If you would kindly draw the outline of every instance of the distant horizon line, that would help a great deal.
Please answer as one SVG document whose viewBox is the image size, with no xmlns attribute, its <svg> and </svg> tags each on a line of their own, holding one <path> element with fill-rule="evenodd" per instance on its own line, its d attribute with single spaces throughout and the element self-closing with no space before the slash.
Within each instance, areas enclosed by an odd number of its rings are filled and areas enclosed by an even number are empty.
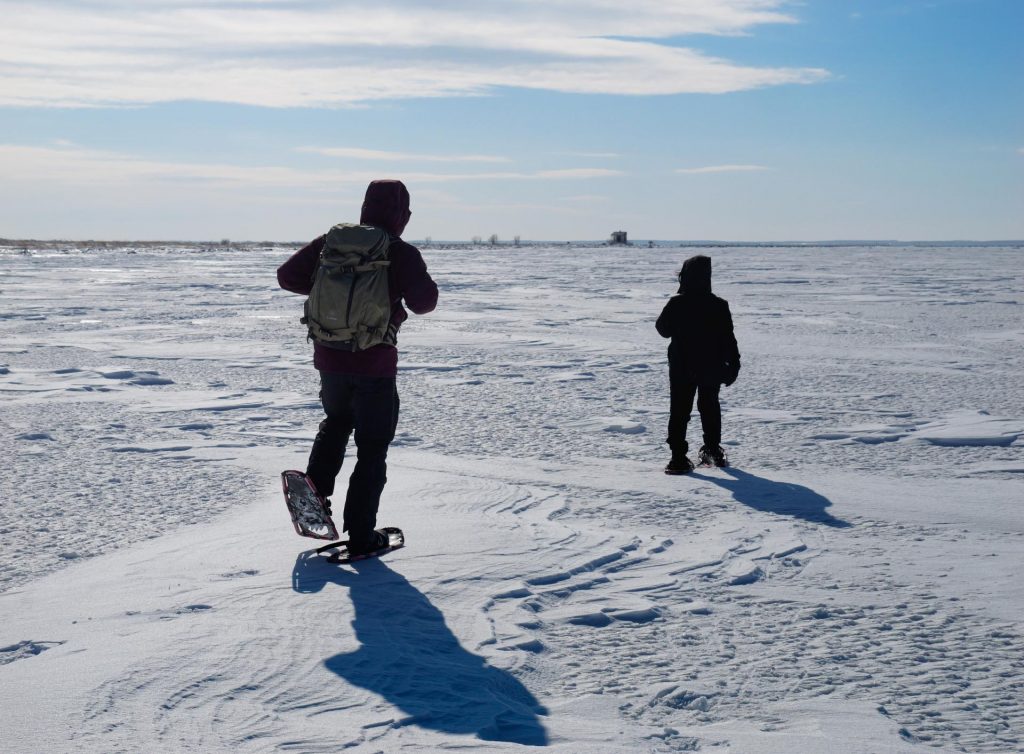
<svg viewBox="0 0 1024 754">
<path fill-rule="evenodd" d="M 426 247 L 505 247 L 553 245 L 627 247 L 669 246 L 674 247 L 833 246 L 988 246 L 1023 246 L 1024 239 L 996 239 L 992 240 L 958 239 L 927 240 L 867 239 L 770 240 L 738 241 L 707 239 L 633 239 L 624 244 L 614 243 L 607 239 L 539 240 L 522 239 L 504 240 L 449 240 L 426 237 L 418 239 L 409 239 L 409 243 Z M 172 244 L 215 247 L 272 245 L 279 246 L 305 246 L 309 241 L 251 240 L 237 240 L 224 238 L 219 240 L 146 239 L 13 239 L 0 237 L 0 246 L 57 244 L 118 246 L 135 245 L 155 246 Z"/>
<path fill-rule="evenodd" d="M 951 239 L 936 241 L 919 240 L 905 241 L 894 239 L 829 239 L 809 241 L 788 240 L 782 241 L 721 241 L 709 239 L 635 239 L 625 244 L 610 243 L 609 239 L 560 241 L 522 239 L 492 243 L 488 240 L 468 241 L 434 239 L 429 238 L 413 239 L 408 242 L 426 248 L 506 248 L 551 246 L 629 248 L 696 248 L 813 247 L 912 246 L 933 246 L 943 248 L 997 246 L 1024 247 L 1024 239 L 1000 239 L 985 241 L 965 239 Z M 236 241 L 229 239 L 198 241 L 167 239 L 160 240 L 40 239 L 0 239 L 0 246 L 39 247 L 58 244 L 113 247 L 128 246 L 163 246 L 172 245 L 219 248 L 254 246 L 284 246 L 302 248 L 309 241 Z"/>
</svg>

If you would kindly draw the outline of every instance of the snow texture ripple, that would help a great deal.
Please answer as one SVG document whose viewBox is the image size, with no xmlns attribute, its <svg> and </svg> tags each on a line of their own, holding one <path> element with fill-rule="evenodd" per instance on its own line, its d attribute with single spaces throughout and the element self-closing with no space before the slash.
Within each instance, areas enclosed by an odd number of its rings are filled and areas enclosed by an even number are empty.
<svg viewBox="0 0 1024 754">
<path fill-rule="evenodd" d="M 380 520 L 404 529 L 408 546 L 381 559 L 344 568 L 326 563 L 295 535 L 280 497 L 279 471 L 302 467 L 320 412 L 309 350 L 299 323 L 301 299 L 276 289 L 273 270 L 291 250 L 271 247 L 0 248 L 0 424 L 10 465 L 0 482 L 0 708 L 4 751 L 520 751 L 527 746 L 565 752 L 1014 752 L 1024 749 L 1024 497 L 1024 329 L 1021 325 L 1020 248 L 713 248 L 715 289 L 731 302 L 744 365 L 738 383 L 723 391 L 724 435 L 733 466 L 676 478 L 663 475 L 668 398 L 665 346 L 652 327 L 688 249 L 630 249 L 628 263 L 598 247 L 424 250 L 442 292 L 439 310 L 402 328 L 401 413 Z"/>
</svg>

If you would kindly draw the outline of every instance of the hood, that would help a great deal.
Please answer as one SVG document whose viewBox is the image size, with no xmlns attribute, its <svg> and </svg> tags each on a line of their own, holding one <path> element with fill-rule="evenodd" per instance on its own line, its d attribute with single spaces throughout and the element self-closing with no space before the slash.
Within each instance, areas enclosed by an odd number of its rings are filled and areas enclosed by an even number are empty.
<svg viewBox="0 0 1024 754">
<path fill-rule="evenodd" d="M 400 180 L 377 180 L 369 183 L 361 210 L 360 223 L 375 226 L 383 229 L 395 236 L 400 236 L 409 220 L 411 215 L 409 208 L 410 199 L 408 190 Z"/>
<path fill-rule="evenodd" d="M 685 261 L 679 274 L 680 293 L 711 293 L 711 282 L 712 266 L 710 257 L 703 255 L 696 255 Z"/>
</svg>

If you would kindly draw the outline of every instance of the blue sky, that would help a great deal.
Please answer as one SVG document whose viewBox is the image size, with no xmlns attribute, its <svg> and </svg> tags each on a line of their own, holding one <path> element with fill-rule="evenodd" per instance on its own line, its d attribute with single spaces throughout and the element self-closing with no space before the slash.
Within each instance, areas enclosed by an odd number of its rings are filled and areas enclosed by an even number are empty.
<svg viewBox="0 0 1024 754">
<path fill-rule="evenodd" d="M 355 220 L 365 183 L 372 177 L 401 177 L 411 189 L 414 211 L 407 238 L 597 239 L 620 227 L 639 239 L 796 240 L 867 238 L 912 240 L 1024 238 L 1024 3 L 1014 0 L 630 0 L 376 0 L 372 5 L 358 0 L 85 0 L 0 2 L 0 237 L 306 240 L 337 222 Z"/>
</svg>

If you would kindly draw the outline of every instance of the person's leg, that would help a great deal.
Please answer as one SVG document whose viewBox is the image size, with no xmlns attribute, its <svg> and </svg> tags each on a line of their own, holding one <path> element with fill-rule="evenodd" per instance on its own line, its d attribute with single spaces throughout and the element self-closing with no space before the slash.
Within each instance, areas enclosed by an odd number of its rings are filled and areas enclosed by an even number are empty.
<svg viewBox="0 0 1024 754">
<path fill-rule="evenodd" d="M 710 449 L 718 449 L 721 443 L 721 410 L 719 398 L 720 384 L 709 384 L 699 386 L 697 404 L 701 418 L 704 440 L 704 446 Z"/>
<path fill-rule="evenodd" d="M 687 427 L 692 412 L 697 386 L 687 380 L 681 370 L 676 369 L 670 362 L 670 412 L 667 441 L 672 451 L 673 456 L 686 454 L 688 450 L 688 444 L 686 439 Z"/>
<path fill-rule="evenodd" d="M 306 472 L 324 499 L 334 494 L 335 480 L 342 466 L 348 441 L 353 429 L 352 389 L 347 376 L 321 372 L 321 386 L 320 397 L 326 416 L 320 424 L 308 461 Z"/>
<path fill-rule="evenodd" d="M 381 494 L 386 482 L 386 457 L 397 426 L 399 402 L 395 378 L 353 377 L 355 388 L 353 397 L 355 437 L 357 449 L 357 462 L 350 478 L 344 513 L 344 527 L 353 542 L 366 539 L 374 531 Z"/>
</svg>

